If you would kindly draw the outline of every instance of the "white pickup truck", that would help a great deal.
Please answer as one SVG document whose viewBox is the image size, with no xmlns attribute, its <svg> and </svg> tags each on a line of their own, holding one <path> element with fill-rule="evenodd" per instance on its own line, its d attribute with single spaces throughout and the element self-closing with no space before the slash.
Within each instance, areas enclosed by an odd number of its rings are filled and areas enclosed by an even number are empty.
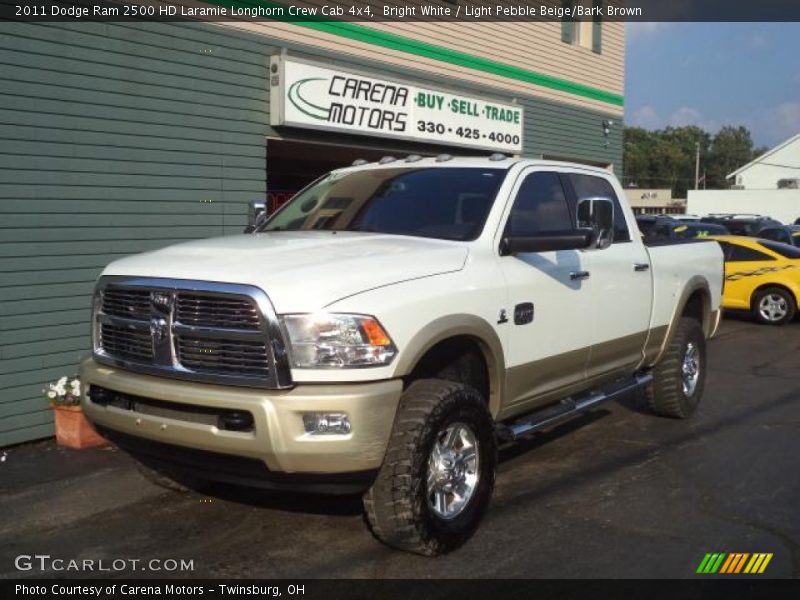
<svg viewBox="0 0 800 600">
<path fill-rule="evenodd" d="M 103 434 L 136 457 L 151 478 L 169 487 L 211 481 L 336 493 L 364 493 L 364 507 L 372 533 L 391 546 L 429 556 L 457 548 L 472 534 L 488 505 L 494 484 L 498 445 L 549 427 L 622 394 L 642 389 L 654 413 L 687 418 L 702 399 L 706 367 L 706 341 L 718 327 L 724 262 L 718 243 L 703 241 L 645 247 L 618 181 L 607 171 L 573 164 L 502 157 L 460 159 L 444 156 L 393 158 L 337 170 L 315 181 L 249 234 L 186 243 L 116 261 L 106 268 L 97 285 L 93 316 L 93 355 L 82 364 L 84 412 Z"/>
</svg>

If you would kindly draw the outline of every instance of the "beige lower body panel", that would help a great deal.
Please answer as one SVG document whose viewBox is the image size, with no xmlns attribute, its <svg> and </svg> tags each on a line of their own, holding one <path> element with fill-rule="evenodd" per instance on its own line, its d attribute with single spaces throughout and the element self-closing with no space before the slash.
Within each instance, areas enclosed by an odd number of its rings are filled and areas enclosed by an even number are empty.
<svg viewBox="0 0 800 600">
<path fill-rule="evenodd" d="M 511 368 L 506 372 L 506 401 L 499 415 L 499 419 L 509 418 L 597 386 L 635 371 L 642 360 L 642 351 L 649 332 L 645 331 L 613 340 L 592 347 L 590 351 L 583 349 L 562 354 Z"/>
<path fill-rule="evenodd" d="M 182 381 L 144 375 L 101 365 L 90 359 L 82 362 L 80 375 L 84 391 L 82 406 L 90 421 L 107 429 L 150 440 L 202 450 L 262 460 L 270 470 L 278 472 L 330 474 L 374 470 L 382 464 L 402 389 L 402 381 L 396 380 L 359 384 L 305 385 L 289 390 L 262 390 Z M 93 385 L 154 400 L 214 408 L 248 411 L 254 416 L 254 432 L 237 432 L 221 430 L 216 426 L 142 413 L 93 403 L 85 393 Z M 352 426 L 351 433 L 344 435 L 313 435 L 304 431 L 303 414 L 312 412 L 346 413 Z"/>
</svg>

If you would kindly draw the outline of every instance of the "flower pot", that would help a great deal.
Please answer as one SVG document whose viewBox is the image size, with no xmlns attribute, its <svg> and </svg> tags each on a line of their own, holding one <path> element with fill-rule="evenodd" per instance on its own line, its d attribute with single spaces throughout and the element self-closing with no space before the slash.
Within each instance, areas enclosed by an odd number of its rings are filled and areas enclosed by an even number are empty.
<svg viewBox="0 0 800 600">
<path fill-rule="evenodd" d="M 76 449 L 83 449 L 108 445 L 107 441 L 98 434 L 82 413 L 80 406 L 52 406 L 54 413 L 56 440 L 59 445 Z"/>
</svg>

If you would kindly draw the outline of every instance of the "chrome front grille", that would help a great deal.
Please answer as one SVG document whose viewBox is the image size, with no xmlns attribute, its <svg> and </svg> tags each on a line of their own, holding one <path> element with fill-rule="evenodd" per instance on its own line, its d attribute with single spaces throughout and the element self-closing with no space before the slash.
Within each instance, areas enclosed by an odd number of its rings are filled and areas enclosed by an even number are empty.
<svg viewBox="0 0 800 600">
<path fill-rule="evenodd" d="M 258 330 L 260 326 L 260 320 L 257 307 L 251 299 L 247 298 L 225 297 L 202 295 L 185 292 L 178 292 L 176 299 L 176 320 L 181 323 L 194 326 L 220 328 Z"/>
<path fill-rule="evenodd" d="M 142 278 L 102 277 L 98 285 L 95 297 L 94 322 L 94 356 L 97 361 L 151 374 L 218 383 L 276 388 L 291 387 L 291 381 L 284 341 L 272 305 L 264 292 L 252 286 L 193 281 Z"/>
<path fill-rule="evenodd" d="M 138 319 L 149 321 L 151 310 L 151 302 L 150 291 L 135 289 L 109 286 L 103 293 L 102 309 L 105 314 L 127 318 Z"/>
<path fill-rule="evenodd" d="M 222 339 L 195 338 L 190 336 L 179 336 L 177 346 L 179 362 L 186 367 L 199 371 L 211 373 L 224 373 L 234 368 L 238 372 L 249 376 L 262 377 L 268 376 L 268 357 L 266 344 L 262 342 L 247 341 L 243 340 L 237 341 Z"/>
<path fill-rule="evenodd" d="M 100 341 L 104 350 L 112 355 L 131 360 L 141 360 L 149 362 L 153 360 L 153 347 L 149 327 L 145 325 L 141 327 L 129 326 L 119 326 L 108 323 L 102 323 L 100 329 Z"/>
</svg>

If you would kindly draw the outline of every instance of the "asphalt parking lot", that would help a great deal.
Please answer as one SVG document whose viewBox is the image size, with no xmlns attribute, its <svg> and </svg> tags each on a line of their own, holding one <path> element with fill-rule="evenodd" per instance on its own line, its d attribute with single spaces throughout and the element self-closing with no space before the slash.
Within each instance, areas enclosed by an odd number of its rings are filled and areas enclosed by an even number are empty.
<svg viewBox="0 0 800 600">
<path fill-rule="evenodd" d="M 77 452 L 60 449 L 50 441 L 10 449 L 0 467 L 0 577 L 39 577 L 53 573 L 15 570 L 14 557 L 23 554 L 44 554 L 69 559 L 193 559 L 192 577 L 316 578 L 321 577 L 399 578 L 624 577 L 691 578 L 706 552 L 774 552 L 765 576 L 800 577 L 800 322 L 784 327 L 759 326 L 744 319 L 725 319 L 719 336 L 709 346 L 709 373 L 704 401 L 694 419 L 683 422 L 650 416 L 637 397 L 603 407 L 556 430 L 504 451 L 494 500 L 480 530 L 463 549 L 442 558 L 428 559 L 393 551 L 375 542 L 363 526 L 358 499 L 297 496 L 220 487 L 210 495 L 169 493 L 142 480 L 127 457 L 111 449 Z M 118 576 L 164 576 L 158 572 L 121 571 Z M 69 572 L 59 576 L 98 575 Z"/>
</svg>

